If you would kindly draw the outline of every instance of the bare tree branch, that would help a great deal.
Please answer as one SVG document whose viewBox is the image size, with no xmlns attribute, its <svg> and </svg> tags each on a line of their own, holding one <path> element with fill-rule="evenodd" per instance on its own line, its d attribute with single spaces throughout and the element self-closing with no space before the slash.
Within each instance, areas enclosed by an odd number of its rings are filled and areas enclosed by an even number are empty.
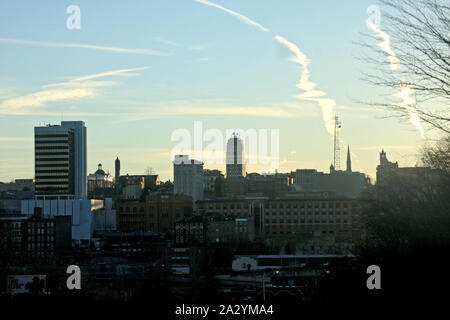
<svg viewBox="0 0 450 320">
<path fill-rule="evenodd" d="M 391 49 L 399 60 L 397 69 L 393 70 L 389 67 L 390 63 L 385 53 L 378 45 L 380 40 L 376 35 L 366 36 L 367 41 L 361 45 L 371 50 L 371 56 L 360 59 L 371 66 L 371 71 L 363 74 L 363 79 L 372 85 L 391 89 L 396 93 L 403 85 L 414 90 L 416 103 L 414 106 L 422 121 L 434 128 L 450 134 L 450 14 L 449 0 L 378 0 L 385 9 L 382 16 L 381 25 L 382 31 L 389 35 Z M 403 118 L 409 118 L 410 111 L 391 101 L 369 103 L 369 105 L 386 107 L 397 112 L 396 116 Z"/>
</svg>

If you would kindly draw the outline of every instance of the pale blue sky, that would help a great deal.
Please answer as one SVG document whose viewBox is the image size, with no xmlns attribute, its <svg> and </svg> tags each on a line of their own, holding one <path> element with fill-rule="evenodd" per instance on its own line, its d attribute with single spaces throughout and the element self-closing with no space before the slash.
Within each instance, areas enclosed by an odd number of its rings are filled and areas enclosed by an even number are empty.
<svg viewBox="0 0 450 320">
<path fill-rule="evenodd" d="M 331 137 L 325 128 L 319 105 L 314 102 L 296 99 L 303 91 L 296 87 L 302 70 L 301 66 L 290 61 L 294 53 L 273 38 L 277 34 L 296 45 L 309 60 L 310 80 L 336 104 L 334 110 L 340 117 L 343 124 L 341 135 L 343 143 L 349 143 L 354 155 L 353 168 L 373 175 L 381 148 L 387 150 L 389 158 L 403 165 L 412 165 L 418 147 L 424 142 L 412 124 L 381 118 L 385 113 L 357 104 L 357 100 L 373 100 L 385 93 L 361 81 L 361 72 L 368 67 L 355 58 L 361 54 L 361 48 L 355 43 L 361 40 L 361 32 L 370 33 L 366 26 L 367 8 L 374 1 L 331 1 L 222 0 L 215 3 L 241 14 L 271 31 L 265 32 L 218 8 L 191 0 L 153 0 L 144 1 L 1 1 L 0 10 L 0 181 L 34 176 L 33 139 L 33 126 L 46 123 L 57 123 L 63 120 L 84 120 L 88 129 L 88 172 L 94 172 L 98 163 L 113 172 L 116 155 L 122 160 L 122 173 L 142 174 L 149 165 L 164 179 L 172 179 L 170 151 L 176 144 L 169 139 L 176 128 L 193 129 L 194 120 L 202 120 L 204 128 L 229 129 L 233 128 L 280 129 L 280 171 L 286 172 L 300 168 L 314 168 L 326 172 L 333 158 Z M 66 8 L 73 3 L 81 8 L 81 30 L 69 30 L 66 26 Z M 227 111 L 238 107 L 253 114 L 240 115 Z M 342 146 L 341 162 L 345 163 L 346 147 Z M 271 113 L 258 112 L 270 108 Z"/>
</svg>

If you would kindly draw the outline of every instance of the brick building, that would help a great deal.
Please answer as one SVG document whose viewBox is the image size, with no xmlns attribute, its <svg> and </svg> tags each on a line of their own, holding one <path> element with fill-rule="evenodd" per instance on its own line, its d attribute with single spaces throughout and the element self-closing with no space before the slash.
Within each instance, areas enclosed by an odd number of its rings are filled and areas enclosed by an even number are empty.
<svg viewBox="0 0 450 320">
<path fill-rule="evenodd" d="M 144 231 L 165 232 L 172 231 L 175 225 L 175 221 L 187 215 L 192 214 L 192 199 L 190 196 L 169 194 L 149 194 L 143 202 L 137 201 L 118 201 L 116 205 L 117 219 L 117 229 L 120 231 Z"/>
<path fill-rule="evenodd" d="M 212 214 L 230 216 L 237 218 L 253 217 L 255 231 L 255 235 L 261 234 L 273 237 L 288 237 L 298 235 L 314 237 L 316 235 L 331 236 L 337 241 L 342 241 L 354 243 L 359 243 L 364 235 L 360 204 L 357 200 L 345 198 L 337 198 L 334 194 L 325 192 L 306 192 L 302 193 L 288 192 L 275 197 L 251 196 L 229 199 L 217 199 L 198 201 L 199 214 L 207 216 Z"/>
</svg>

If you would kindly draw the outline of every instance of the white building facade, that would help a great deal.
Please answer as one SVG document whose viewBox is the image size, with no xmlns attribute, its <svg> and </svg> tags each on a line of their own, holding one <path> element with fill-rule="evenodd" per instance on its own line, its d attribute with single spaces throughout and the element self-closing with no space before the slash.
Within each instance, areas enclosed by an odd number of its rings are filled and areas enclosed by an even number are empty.
<svg viewBox="0 0 450 320">
<path fill-rule="evenodd" d="M 232 134 L 234 135 L 227 141 L 226 160 L 226 179 L 240 177 L 245 177 L 246 173 L 245 157 L 243 140 L 236 134 Z"/>
<path fill-rule="evenodd" d="M 62 216 L 72 216 L 72 239 L 73 243 L 88 242 L 92 240 L 94 229 L 101 229 L 114 230 L 116 225 L 115 218 L 115 210 L 112 209 L 112 199 L 108 198 L 104 200 L 78 199 L 50 200 L 22 200 L 21 205 L 21 212 L 23 215 L 32 216 L 34 212 L 34 208 L 38 207 L 42 208 L 42 214 L 47 217 Z M 99 225 L 95 226 L 96 221 Z"/>
</svg>

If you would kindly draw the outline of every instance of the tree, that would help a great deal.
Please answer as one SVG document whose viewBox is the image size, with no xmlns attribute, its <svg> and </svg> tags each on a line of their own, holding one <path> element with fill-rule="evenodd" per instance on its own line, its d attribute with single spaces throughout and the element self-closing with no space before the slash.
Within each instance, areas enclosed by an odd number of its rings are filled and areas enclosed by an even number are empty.
<svg viewBox="0 0 450 320">
<path fill-rule="evenodd" d="M 450 133 L 442 138 L 433 146 L 423 148 L 421 157 L 421 161 L 422 165 L 437 169 L 443 172 L 450 173 Z"/>
<path fill-rule="evenodd" d="M 437 287 L 441 284 L 449 267 L 446 257 L 450 249 L 450 169 L 448 165 L 450 156 L 450 138 L 444 138 L 437 145 L 424 148 L 421 157 L 422 164 L 427 165 L 432 170 L 424 170 L 419 174 L 393 174 L 389 180 L 371 187 L 363 195 L 361 200 L 367 233 L 367 237 L 358 258 L 359 264 L 365 268 L 373 264 L 378 265 L 381 269 L 386 297 L 394 298 L 399 296 L 407 300 L 416 298 L 435 297 L 438 293 Z"/>
<path fill-rule="evenodd" d="M 380 26 L 381 30 L 372 38 L 376 38 L 376 44 L 365 43 L 364 46 L 371 48 L 376 55 L 362 59 L 372 66 L 371 71 L 364 74 L 364 79 L 373 85 L 387 88 L 398 92 L 403 88 L 408 88 L 412 94 L 410 103 L 417 113 L 421 120 L 430 126 L 446 133 L 450 133 L 450 31 L 450 6 L 448 0 L 378 0 L 386 9 L 383 13 Z M 369 103 L 372 105 L 383 106 L 394 112 L 395 116 L 409 119 L 411 115 L 411 109 L 398 103 L 384 102 Z M 384 47 L 380 44 L 381 32 L 388 37 Z M 386 46 L 390 46 L 391 52 Z"/>
</svg>

